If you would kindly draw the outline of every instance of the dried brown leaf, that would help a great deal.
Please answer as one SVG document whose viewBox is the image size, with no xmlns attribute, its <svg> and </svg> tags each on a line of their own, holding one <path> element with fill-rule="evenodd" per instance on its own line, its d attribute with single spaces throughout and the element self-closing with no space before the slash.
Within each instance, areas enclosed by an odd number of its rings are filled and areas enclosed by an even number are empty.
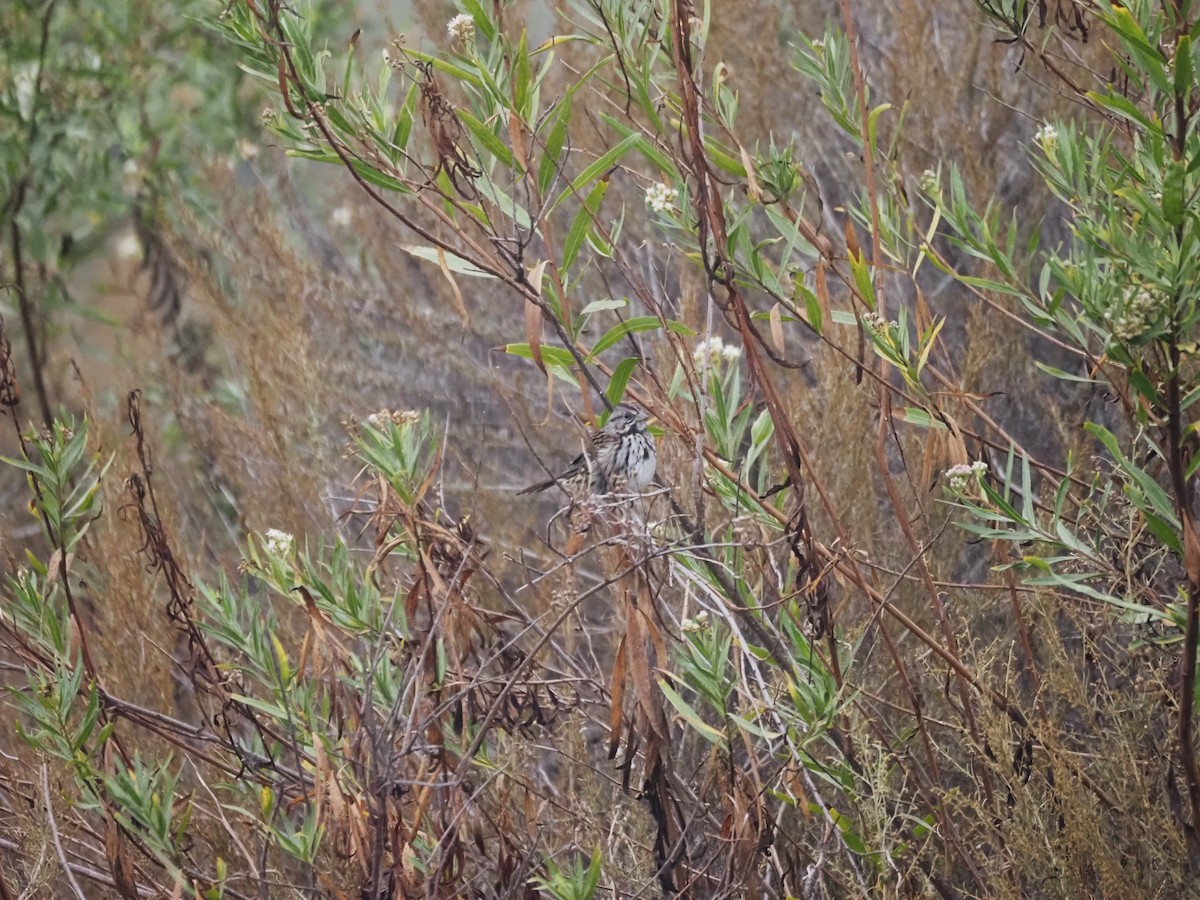
<svg viewBox="0 0 1200 900">
<path fill-rule="evenodd" d="M 611 705 L 610 710 L 610 736 L 608 758 L 615 758 L 619 747 L 622 730 L 625 685 L 627 674 L 626 638 L 623 634 L 617 649 L 614 662 L 613 674 L 610 684 Z"/>
<path fill-rule="evenodd" d="M 772 307 L 769 314 L 771 338 L 777 352 L 782 356 L 785 352 L 785 339 L 782 325 L 781 308 L 781 304 L 777 302 Z"/>
<path fill-rule="evenodd" d="M 541 372 L 548 374 L 542 355 L 541 348 L 542 311 L 539 305 L 531 299 L 527 299 L 525 306 L 525 337 L 530 349 L 532 360 Z"/>
<path fill-rule="evenodd" d="M 448 266 L 443 248 L 437 247 L 437 254 L 439 267 L 445 279 L 450 285 L 456 308 L 459 313 L 464 328 L 469 327 L 469 316 L 464 299 L 452 272 Z"/>
</svg>

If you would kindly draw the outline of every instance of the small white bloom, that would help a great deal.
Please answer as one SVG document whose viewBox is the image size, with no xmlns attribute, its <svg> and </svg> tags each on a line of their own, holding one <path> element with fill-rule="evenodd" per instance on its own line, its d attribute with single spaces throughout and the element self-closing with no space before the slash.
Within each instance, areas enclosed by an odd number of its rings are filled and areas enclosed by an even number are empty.
<svg viewBox="0 0 1200 900">
<path fill-rule="evenodd" d="M 270 529 L 266 532 L 265 539 L 265 547 L 268 553 L 272 555 L 285 555 L 291 552 L 294 545 L 294 536 L 289 533 L 276 529 Z"/>
<path fill-rule="evenodd" d="M 741 348 L 735 345 L 725 345 L 721 350 L 721 357 L 727 362 L 735 362 L 741 357 L 742 353 Z"/>
<path fill-rule="evenodd" d="M 127 230 L 117 241 L 114 248 L 117 258 L 124 259 L 133 259 L 141 256 L 142 252 L 142 248 L 137 236 L 133 230 Z"/>
<path fill-rule="evenodd" d="M 12 77 L 12 83 L 20 117 L 27 122 L 32 115 L 35 99 L 35 87 L 37 82 L 38 66 L 34 64 L 27 64 L 17 68 Z"/>
<path fill-rule="evenodd" d="M 1056 127 L 1049 123 L 1044 123 L 1035 134 L 1035 139 L 1042 147 L 1044 151 L 1048 155 L 1052 154 L 1057 147 L 1058 135 Z"/>
<path fill-rule="evenodd" d="M 1122 341 L 1134 341 L 1146 330 L 1146 321 L 1142 316 L 1130 313 L 1119 317 L 1111 323 L 1110 330 L 1113 336 Z"/>
<path fill-rule="evenodd" d="M 467 14 L 458 14 L 447 23 L 447 32 L 452 43 L 458 45 L 466 45 L 473 41 L 475 34 L 475 23 L 473 17 Z"/>
<path fill-rule="evenodd" d="M 1140 288 L 1129 302 L 1130 311 L 1149 318 L 1157 316 L 1163 309 L 1165 298 L 1161 293 L 1145 288 Z"/>
<path fill-rule="evenodd" d="M 815 53 L 822 54 L 825 48 L 824 40 L 819 38 L 812 41 L 812 48 Z"/>
<path fill-rule="evenodd" d="M 239 155 L 246 161 L 252 161 L 258 157 L 260 151 L 258 146 L 252 142 L 247 140 L 239 140 L 237 146 Z"/>
<path fill-rule="evenodd" d="M 139 162 L 132 158 L 125 161 L 122 167 L 122 192 L 127 197 L 135 197 L 140 192 L 145 176 L 145 171 Z"/>
<path fill-rule="evenodd" d="M 693 361 L 698 368 L 703 369 L 715 366 L 724 358 L 725 345 L 721 338 L 716 335 L 699 342 L 693 352 Z"/>
<path fill-rule="evenodd" d="M 981 459 L 969 464 L 959 464 L 948 468 L 945 472 L 949 487 L 952 491 L 960 493 L 965 491 L 975 481 L 981 478 L 986 472 L 988 468 L 987 463 Z"/>
<path fill-rule="evenodd" d="M 1163 312 L 1167 300 L 1162 293 L 1146 287 L 1135 285 L 1126 298 L 1123 306 L 1115 306 L 1107 315 L 1112 336 L 1123 341 L 1133 341 L 1147 331 Z"/>
<path fill-rule="evenodd" d="M 937 195 L 940 191 L 940 184 L 937 172 L 931 168 L 926 168 L 920 176 L 919 184 L 921 189 L 927 194 L 933 196 Z"/>
<path fill-rule="evenodd" d="M 660 183 L 655 183 L 646 190 L 645 197 L 646 204 L 655 212 L 661 213 L 673 208 L 678 197 L 678 193 L 676 189 Z"/>
<path fill-rule="evenodd" d="M 330 221 L 334 226 L 345 227 L 349 225 L 353 218 L 352 211 L 348 206 L 339 206 L 333 210 L 330 216 Z"/>
</svg>

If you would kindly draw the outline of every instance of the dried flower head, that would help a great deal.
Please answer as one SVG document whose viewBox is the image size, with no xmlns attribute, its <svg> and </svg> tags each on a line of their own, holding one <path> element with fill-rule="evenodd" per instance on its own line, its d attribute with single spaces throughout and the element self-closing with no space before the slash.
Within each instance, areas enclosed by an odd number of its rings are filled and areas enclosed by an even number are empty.
<svg viewBox="0 0 1200 900">
<path fill-rule="evenodd" d="M 414 424 L 420 421 L 420 413 L 414 410 L 401 410 L 393 411 L 386 408 L 371 414 L 367 418 L 368 424 L 377 429 L 384 430 L 391 424 L 399 426 Z"/>
</svg>

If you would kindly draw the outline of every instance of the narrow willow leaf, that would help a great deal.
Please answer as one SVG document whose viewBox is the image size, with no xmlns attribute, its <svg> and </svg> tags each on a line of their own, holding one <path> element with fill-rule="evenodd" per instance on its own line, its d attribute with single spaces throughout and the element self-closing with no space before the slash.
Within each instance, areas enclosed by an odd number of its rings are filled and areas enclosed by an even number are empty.
<svg viewBox="0 0 1200 900">
<path fill-rule="evenodd" d="M 498 135 L 485 123 L 477 119 L 467 110 L 461 109 L 457 111 L 459 118 L 482 148 L 509 169 L 518 168 L 516 159 Z"/>
<path fill-rule="evenodd" d="M 583 170 L 560 195 L 553 205 L 552 210 L 562 203 L 567 197 L 580 195 L 585 187 L 618 164 L 621 159 L 637 144 L 640 135 L 632 134 L 611 148 Z"/>
<path fill-rule="evenodd" d="M 628 357 L 617 365 L 606 389 L 606 396 L 610 403 L 614 406 L 621 402 L 628 383 L 640 360 L 636 357 Z"/>
<path fill-rule="evenodd" d="M 446 267 L 452 272 L 463 275 L 484 278 L 494 278 L 495 276 L 488 272 L 477 267 L 467 260 L 450 252 L 433 247 L 401 244 L 397 246 L 406 252 L 418 258 L 441 265 L 443 261 Z"/>
<path fill-rule="evenodd" d="M 604 196 L 609 188 L 609 181 L 600 181 L 593 188 L 577 212 L 564 243 L 562 269 L 567 270 L 573 265 L 589 233 Z"/>
</svg>

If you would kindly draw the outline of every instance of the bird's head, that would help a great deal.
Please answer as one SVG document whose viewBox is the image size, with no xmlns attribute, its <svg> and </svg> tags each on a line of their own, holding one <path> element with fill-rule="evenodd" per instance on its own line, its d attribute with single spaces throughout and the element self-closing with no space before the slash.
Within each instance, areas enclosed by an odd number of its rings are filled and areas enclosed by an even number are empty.
<svg viewBox="0 0 1200 900">
<path fill-rule="evenodd" d="M 630 403 L 620 403 L 613 410 L 608 420 L 606 428 L 616 431 L 625 432 L 644 428 L 648 419 L 647 413 L 642 409 Z"/>
</svg>

